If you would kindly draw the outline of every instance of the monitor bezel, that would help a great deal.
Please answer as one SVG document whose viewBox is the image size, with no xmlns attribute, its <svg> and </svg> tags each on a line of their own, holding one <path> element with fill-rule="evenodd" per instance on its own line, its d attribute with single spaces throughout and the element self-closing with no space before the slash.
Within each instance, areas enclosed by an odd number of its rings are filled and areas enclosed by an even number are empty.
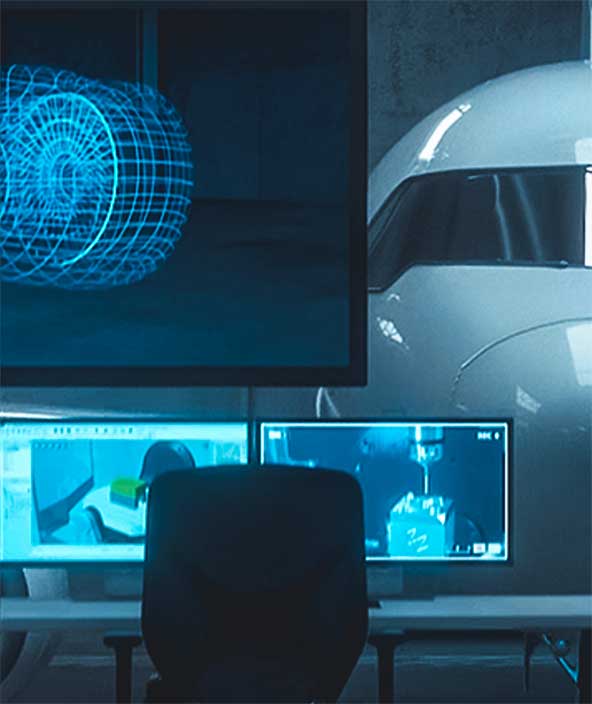
<svg viewBox="0 0 592 704">
<path fill-rule="evenodd" d="M 127 423 L 160 425 L 167 424 L 224 425 L 241 425 L 245 427 L 246 437 L 247 463 L 237 466 L 246 466 L 252 459 L 252 449 L 254 445 L 252 438 L 252 434 L 254 430 L 253 424 L 245 417 L 234 417 L 230 416 L 224 420 L 204 418 L 193 416 L 153 416 L 145 417 L 128 415 L 130 416 L 73 416 L 24 418 L 17 416 L 0 416 L 0 432 L 5 425 L 13 424 L 24 425 L 46 424 L 50 425 L 58 423 L 66 425 L 72 423 L 94 425 L 105 423 Z M 46 559 L 4 560 L 0 559 L 0 568 L 52 568 L 85 569 L 89 567 L 98 568 L 103 567 L 111 569 L 116 568 L 126 569 L 133 568 L 143 568 L 144 559 L 100 559 L 86 558 L 65 560 L 57 559 Z M 0 476 L 0 492 L 2 489 L 2 482 Z"/>
<path fill-rule="evenodd" d="M 391 568 L 420 570 L 424 568 L 440 570 L 450 570 L 454 565 L 462 568 L 482 566 L 481 567 L 509 568 L 514 566 L 514 537 L 513 533 L 514 515 L 514 445 L 513 437 L 514 429 L 514 417 L 457 417 L 427 416 L 425 417 L 363 417 L 315 419 L 290 417 L 278 418 L 266 417 L 257 418 L 252 436 L 254 444 L 253 455 L 260 463 L 262 456 L 262 428 L 264 424 L 316 424 L 320 425 L 369 424 L 404 424 L 439 423 L 475 425 L 482 424 L 507 424 L 507 494 L 506 498 L 507 512 L 506 539 L 507 547 L 507 555 L 505 559 L 490 559 L 484 560 L 472 558 L 410 559 L 375 557 L 366 557 L 367 569 Z"/>
<path fill-rule="evenodd" d="M 337 9 L 348 13 L 349 32 L 351 96 L 349 151 L 350 165 L 348 192 L 349 320 L 348 365 L 336 366 L 215 365 L 161 366 L 25 366 L 0 364 L 3 385 L 10 387 L 106 387 L 277 386 L 315 387 L 320 385 L 341 386 L 364 386 L 367 381 L 367 225 L 366 221 L 367 201 L 367 0 L 290 0 L 280 3 L 269 0 L 242 0 L 238 2 L 218 3 L 207 0 L 174 0 L 166 3 L 166 9 L 187 9 L 191 6 L 210 12 L 237 9 L 270 12 Z M 27 1 L 5 0 L 1 11 L 71 8 L 75 0 Z M 161 0 L 119 0 L 117 9 L 157 8 L 165 3 Z M 114 7 L 113 0 L 94 0 L 77 7 L 77 11 Z"/>
</svg>

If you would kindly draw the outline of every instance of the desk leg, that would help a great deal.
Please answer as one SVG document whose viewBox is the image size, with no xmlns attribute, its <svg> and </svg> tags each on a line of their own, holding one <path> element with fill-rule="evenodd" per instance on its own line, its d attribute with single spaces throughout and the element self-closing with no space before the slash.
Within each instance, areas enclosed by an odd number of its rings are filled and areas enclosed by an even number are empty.
<svg viewBox="0 0 592 704">
<path fill-rule="evenodd" d="M 116 700 L 116 704 L 129 704 L 131 701 L 132 685 L 132 649 L 142 643 L 142 635 L 132 632 L 112 632 L 105 635 L 103 641 L 106 646 L 114 649 L 116 661 L 115 678 Z"/>
<path fill-rule="evenodd" d="M 395 700 L 394 683 L 394 660 L 396 649 L 405 639 L 405 636 L 402 634 L 398 636 L 392 635 L 383 635 L 371 637 L 370 642 L 375 648 L 377 652 L 378 670 L 378 702 L 381 704 L 394 704 Z"/>
<path fill-rule="evenodd" d="M 132 656 L 131 647 L 122 647 L 116 651 L 116 697 L 115 699 L 117 704 L 128 704 L 131 700 L 131 672 Z"/>
<path fill-rule="evenodd" d="M 578 701 L 582 704 L 592 704 L 592 629 L 585 629 L 581 631 L 578 653 L 578 671 L 577 684 L 579 696 Z"/>
<path fill-rule="evenodd" d="M 394 704 L 394 660 L 395 644 L 388 642 L 382 644 L 377 648 L 378 664 L 378 702 L 381 704 Z"/>
</svg>

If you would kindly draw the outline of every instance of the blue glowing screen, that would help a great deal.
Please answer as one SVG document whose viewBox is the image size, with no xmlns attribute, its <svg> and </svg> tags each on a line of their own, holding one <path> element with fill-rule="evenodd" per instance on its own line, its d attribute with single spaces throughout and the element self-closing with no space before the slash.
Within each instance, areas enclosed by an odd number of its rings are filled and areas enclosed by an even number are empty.
<svg viewBox="0 0 592 704">
<path fill-rule="evenodd" d="M 193 183 L 191 155 L 185 129 L 174 109 L 160 94 L 144 86 L 91 80 L 65 71 L 14 65 L 1 75 L 0 132 L 3 148 L 0 154 L 0 279 L 23 284 L 78 289 L 94 289 L 132 284 L 153 273 L 172 252 L 187 216 Z"/>
<path fill-rule="evenodd" d="M 239 464 L 247 462 L 247 427 L 245 423 L 40 421 L 36 422 L 7 422 L 0 427 L 0 561 L 20 562 L 91 561 L 134 561 L 143 559 L 147 496 L 151 482 L 159 474 L 171 469 L 189 469 L 222 464 Z"/>
<path fill-rule="evenodd" d="M 433 422 L 265 422 L 260 426 L 260 461 L 267 464 L 279 463 L 331 468 L 348 471 L 358 479 L 363 491 L 367 557 L 372 560 L 425 561 L 507 561 L 509 557 L 508 525 L 509 465 L 509 426 L 507 422 L 457 422 Z"/>
<path fill-rule="evenodd" d="M 32 3 L 2 6 L 2 65 L 0 75 L 0 331 L 5 385 L 99 386 L 120 385 L 316 385 L 321 382 L 361 383 L 365 348 L 366 152 L 363 26 L 351 20 L 364 7 L 347 2 L 286 4 L 286 8 L 249 0 L 238 3 L 158 3 L 144 0 L 132 3 Z"/>
</svg>

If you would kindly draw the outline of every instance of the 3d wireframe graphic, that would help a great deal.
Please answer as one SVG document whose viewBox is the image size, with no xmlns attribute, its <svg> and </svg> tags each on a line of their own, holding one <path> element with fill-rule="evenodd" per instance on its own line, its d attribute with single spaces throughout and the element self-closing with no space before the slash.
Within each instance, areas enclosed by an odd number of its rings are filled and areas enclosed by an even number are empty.
<svg viewBox="0 0 592 704">
<path fill-rule="evenodd" d="M 145 86 L 103 82 L 43 67 L 11 66 L 0 78 L 0 279 L 24 284 L 75 289 L 97 289 L 136 283 L 155 271 L 173 250 L 187 216 L 193 183 L 191 155 L 185 129 L 175 109 L 159 93 Z"/>
</svg>

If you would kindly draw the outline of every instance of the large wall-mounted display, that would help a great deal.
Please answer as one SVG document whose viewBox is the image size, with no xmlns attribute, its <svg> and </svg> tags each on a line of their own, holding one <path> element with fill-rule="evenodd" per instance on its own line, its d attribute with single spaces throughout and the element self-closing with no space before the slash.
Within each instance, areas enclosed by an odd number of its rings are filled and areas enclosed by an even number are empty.
<svg viewBox="0 0 592 704">
<path fill-rule="evenodd" d="M 366 117 L 365 8 L 363 3 L 210 3 L 198 1 L 173 3 L 64 4 L 5 2 L 2 9 L 2 75 L 0 105 L 0 252 L 2 368 L 5 385 L 271 385 L 358 384 L 365 382 L 366 302 Z"/>
</svg>

